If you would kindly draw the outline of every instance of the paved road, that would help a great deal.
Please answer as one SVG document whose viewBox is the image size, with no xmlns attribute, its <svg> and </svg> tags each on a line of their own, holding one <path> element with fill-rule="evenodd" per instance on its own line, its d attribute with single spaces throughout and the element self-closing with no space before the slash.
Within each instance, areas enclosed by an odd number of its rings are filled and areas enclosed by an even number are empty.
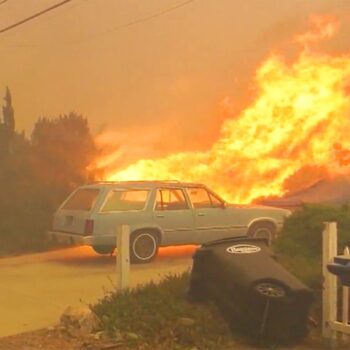
<svg viewBox="0 0 350 350">
<path fill-rule="evenodd" d="M 0 259 L 0 337 L 34 330 L 53 325 L 57 322 L 64 309 L 69 305 L 76 306 L 93 303 L 104 295 L 105 291 L 111 290 L 116 283 L 116 274 L 115 257 L 97 255 L 88 247 L 75 247 L 72 248 L 43 253 Z M 158 280 L 166 274 L 183 272 L 191 267 L 191 257 L 195 248 L 190 246 L 180 247 L 163 248 L 154 262 L 143 265 L 135 265 L 131 267 L 130 282 L 132 286 L 152 280 Z"/>
</svg>

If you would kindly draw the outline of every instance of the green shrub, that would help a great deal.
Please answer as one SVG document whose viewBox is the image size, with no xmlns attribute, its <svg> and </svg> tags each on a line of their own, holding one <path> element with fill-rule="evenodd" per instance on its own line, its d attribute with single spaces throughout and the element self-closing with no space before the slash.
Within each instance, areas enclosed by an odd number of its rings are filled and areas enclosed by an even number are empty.
<svg viewBox="0 0 350 350">
<path fill-rule="evenodd" d="M 324 229 L 324 222 L 329 222 L 333 221 L 337 222 L 339 253 L 344 247 L 350 243 L 350 208 L 347 206 L 340 207 L 327 205 L 304 205 L 301 209 L 294 212 L 286 221 L 282 232 L 279 238 L 274 242 L 274 249 L 279 257 L 279 261 L 298 277 L 311 287 L 318 289 L 321 287 L 322 279 L 322 233 Z"/>
<path fill-rule="evenodd" d="M 195 347 L 201 349 L 208 349 L 229 348 L 233 343 L 228 327 L 219 315 L 214 305 L 192 304 L 187 302 L 185 294 L 188 286 L 189 274 L 185 273 L 179 276 L 168 276 L 158 284 L 152 282 L 136 289 L 124 292 L 115 292 L 108 295 L 91 308 L 99 316 L 103 323 L 103 329 L 107 330 L 110 336 L 125 335 L 129 333 L 137 335 L 135 348 L 139 349 L 139 344 L 144 349 L 190 349 Z"/>
</svg>

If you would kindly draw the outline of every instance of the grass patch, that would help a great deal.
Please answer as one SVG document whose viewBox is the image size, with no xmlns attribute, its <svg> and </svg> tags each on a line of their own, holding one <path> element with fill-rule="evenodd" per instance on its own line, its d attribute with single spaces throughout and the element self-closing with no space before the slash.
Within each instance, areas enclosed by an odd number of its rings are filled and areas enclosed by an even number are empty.
<svg viewBox="0 0 350 350">
<path fill-rule="evenodd" d="M 123 292 L 115 292 L 107 295 L 91 308 L 99 316 L 103 323 L 103 328 L 108 332 L 109 336 L 117 338 L 121 336 L 132 338 L 135 349 L 227 349 L 235 346 L 228 327 L 219 314 L 215 306 L 211 304 L 194 304 L 187 302 L 185 294 L 188 286 L 189 272 L 176 276 L 166 276 L 158 285 L 153 282 L 135 289 Z"/>
<path fill-rule="evenodd" d="M 156 284 L 152 282 L 132 290 L 120 292 L 115 291 L 108 294 L 91 308 L 99 317 L 102 322 L 102 329 L 122 350 L 225 350 L 234 349 L 247 350 L 257 349 L 256 346 L 249 345 L 248 340 L 237 334 L 233 334 L 219 313 L 216 306 L 212 303 L 198 304 L 189 303 L 186 299 L 186 294 L 189 278 L 189 272 L 181 275 L 170 275 L 164 278 L 161 282 Z M 292 349 L 304 350 L 315 349 L 324 349 L 320 332 L 314 329 L 304 341 Z M 281 349 L 272 346 L 263 349 Z"/>
</svg>

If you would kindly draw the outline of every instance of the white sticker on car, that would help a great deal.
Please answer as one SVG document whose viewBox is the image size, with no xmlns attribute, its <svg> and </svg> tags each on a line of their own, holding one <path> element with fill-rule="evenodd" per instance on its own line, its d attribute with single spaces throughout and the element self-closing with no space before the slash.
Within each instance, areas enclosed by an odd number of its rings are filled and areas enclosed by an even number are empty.
<svg viewBox="0 0 350 350">
<path fill-rule="evenodd" d="M 239 244 L 228 247 L 226 250 L 228 253 L 235 254 L 249 254 L 256 253 L 262 250 L 261 249 L 261 248 L 257 246 L 253 245 L 245 244 Z"/>
</svg>

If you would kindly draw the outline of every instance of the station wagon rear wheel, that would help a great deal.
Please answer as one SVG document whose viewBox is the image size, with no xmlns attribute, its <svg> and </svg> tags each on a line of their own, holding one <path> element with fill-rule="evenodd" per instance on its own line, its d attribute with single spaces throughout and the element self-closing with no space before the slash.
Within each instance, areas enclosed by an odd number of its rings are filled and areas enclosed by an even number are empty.
<svg viewBox="0 0 350 350">
<path fill-rule="evenodd" d="M 130 245 L 130 261 L 135 264 L 140 263 L 147 263 L 154 259 L 157 254 L 158 250 L 158 240 L 155 234 L 151 232 L 144 231 L 140 231 L 132 235 Z"/>
<path fill-rule="evenodd" d="M 268 240 L 268 244 L 270 245 L 272 240 L 276 237 L 276 228 L 274 224 L 269 222 L 260 222 L 262 223 L 257 223 L 252 225 L 249 230 L 247 235 L 250 237 L 257 238 L 264 238 Z"/>
</svg>

